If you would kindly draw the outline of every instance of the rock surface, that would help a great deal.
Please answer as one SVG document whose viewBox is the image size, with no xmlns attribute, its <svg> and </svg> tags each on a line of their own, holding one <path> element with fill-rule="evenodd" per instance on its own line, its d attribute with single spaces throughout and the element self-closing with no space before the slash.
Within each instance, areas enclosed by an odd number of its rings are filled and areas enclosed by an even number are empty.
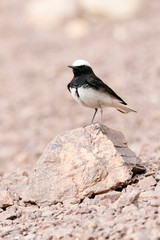
<svg viewBox="0 0 160 240">
<path fill-rule="evenodd" d="M 58 136 L 50 142 L 40 159 L 36 163 L 29 188 L 25 194 L 24 199 L 27 202 L 34 202 L 38 204 L 46 203 L 51 204 L 61 202 L 77 203 L 84 199 L 87 196 L 91 196 L 107 192 L 112 189 L 117 189 L 131 181 L 134 169 L 138 168 L 136 155 L 128 148 L 127 143 L 122 133 L 118 132 L 103 125 L 103 132 L 99 128 L 99 123 L 93 124 L 83 128 L 74 129 L 74 130 L 66 132 Z"/>
<path fill-rule="evenodd" d="M 9 206 L 13 205 L 13 200 L 11 195 L 9 191 L 5 190 L 1 190 L 0 193 L 0 208 L 5 208 Z"/>
</svg>

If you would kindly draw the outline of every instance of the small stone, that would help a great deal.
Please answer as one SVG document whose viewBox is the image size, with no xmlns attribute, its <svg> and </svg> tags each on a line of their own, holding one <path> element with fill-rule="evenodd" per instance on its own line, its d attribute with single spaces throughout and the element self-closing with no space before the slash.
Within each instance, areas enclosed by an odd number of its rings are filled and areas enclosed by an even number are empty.
<svg viewBox="0 0 160 240">
<path fill-rule="evenodd" d="M 154 195 L 159 196 L 160 198 L 160 185 L 158 184 L 155 188 Z"/>
<path fill-rule="evenodd" d="M 41 216 L 44 217 L 49 217 L 53 215 L 53 211 L 45 211 L 43 212 L 42 212 Z"/>
<path fill-rule="evenodd" d="M 113 203 L 120 197 L 121 193 L 122 192 L 115 191 L 111 191 L 109 192 L 104 194 L 96 195 L 94 199 L 94 203 L 96 204 L 100 203 L 102 205 L 111 205 Z"/>
<path fill-rule="evenodd" d="M 157 183 L 155 179 L 151 176 L 147 177 L 146 177 L 139 181 L 138 185 L 142 190 L 146 190 L 153 186 L 155 186 Z"/>
<path fill-rule="evenodd" d="M 36 234 L 30 233 L 26 236 L 25 235 L 25 240 L 34 240 L 36 238 Z"/>
<path fill-rule="evenodd" d="M 42 211 L 38 210 L 40 211 L 37 211 L 35 214 L 37 219 L 38 218 L 42 216 Z"/>
<path fill-rule="evenodd" d="M 139 200 L 142 199 L 147 199 L 147 200 L 153 196 L 153 191 L 152 190 L 148 190 L 150 191 L 141 192 L 139 196 Z"/>
<path fill-rule="evenodd" d="M 147 202 L 152 206 L 155 207 L 159 207 L 160 205 L 160 197 L 156 199 L 151 199 Z"/>
<path fill-rule="evenodd" d="M 121 196 L 119 198 L 113 205 L 113 206 L 115 209 L 120 208 L 124 206 L 130 205 L 131 204 L 136 200 L 137 200 L 140 194 L 140 190 L 136 189 L 132 188 L 134 187 L 128 186 L 125 192 L 122 192 Z"/>
<path fill-rule="evenodd" d="M 35 219 L 36 217 L 35 213 L 31 213 L 30 216 L 32 219 Z"/>
<path fill-rule="evenodd" d="M 148 240 L 151 238 L 148 238 L 148 234 L 147 234 L 146 230 L 140 230 L 142 231 L 138 231 L 132 235 L 134 236 L 134 237 L 130 239 L 139 240 L 145 240 L 143 239 Z"/>
<path fill-rule="evenodd" d="M 126 206 L 122 209 L 123 214 L 124 213 L 127 214 L 130 213 L 128 214 L 135 213 L 136 212 L 138 208 L 133 204 L 130 205 Z"/>
<path fill-rule="evenodd" d="M 157 171 L 155 175 L 155 179 L 158 181 L 160 181 L 160 171 Z"/>
<path fill-rule="evenodd" d="M 10 211 L 6 211 L 1 214 L 1 218 L 4 220 L 15 220 L 17 217 L 17 215 L 15 211 L 9 210 Z"/>
<path fill-rule="evenodd" d="M 9 191 L 5 190 L 1 190 L 0 193 L 0 208 L 3 208 L 13 205 L 14 201 L 13 203 L 13 199 Z"/>
<path fill-rule="evenodd" d="M 19 201 L 20 198 L 17 193 L 15 193 L 13 194 L 13 198 L 15 201 Z"/>
<path fill-rule="evenodd" d="M 120 223 L 119 222 L 116 226 L 116 230 L 120 232 L 124 230 L 125 228 L 124 224 Z"/>
</svg>

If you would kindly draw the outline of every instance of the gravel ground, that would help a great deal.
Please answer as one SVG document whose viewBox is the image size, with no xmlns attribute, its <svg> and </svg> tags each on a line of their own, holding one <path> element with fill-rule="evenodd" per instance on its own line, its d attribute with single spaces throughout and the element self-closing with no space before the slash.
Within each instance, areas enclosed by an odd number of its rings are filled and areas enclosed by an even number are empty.
<svg viewBox="0 0 160 240">
<path fill-rule="evenodd" d="M 25 204 L 18 195 L 13 194 L 14 205 L 3 209 L 0 214 L 1 223 L 0 224 L 0 235 L 1 239 L 34 239 L 38 240 L 45 239 L 80 239 L 89 240 L 93 239 L 97 240 L 102 239 L 110 239 L 114 240 L 123 239 L 130 240 L 149 239 L 158 240 L 160 237 L 159 227 L 160 223 L 160 171 L 152 171 L 145 173 L 145 176 L 140 175 L 135 177 L 132 184 L 118 191 L 114 191 L 104 194 L 95 196 L 93 199 L 86 198 L 81 204 L 68 205 L 58 204 L 50 206 L 43 205 L 39 206 L 32 204 Z M 13 183 L 14 179 L 25 182 L 24 172 L 10 176 L 11 182 L 9 188 L 11 192 L 12 192 L 17 182 Z M 7 186 L 8 178 L 3 177 L 3 186 Z"/>
<path fill-rule="evenodd" d="M 89 29 L 85 36 L 78 38 L 69 38 L 65 31 L 67 22 L 61 24 L 58 28 L 49 30 L 33 28 L 29 23 L 25 14 L 26 1 L 19 0 L 11 1 L 2 0 L 0 4 L 0 109 L 0 144 L 1 148 L 0 155 L 0 162 L 1 188 L 10 188 L 21 180 L 25 182 L 32 166 L 42 153 L 45 146 L 58 134 L 71 129 L 86 125 L 90 122 L 94 110 L 81 107 L 73 100 L 66 87 L 72 76 L 72 72 L 66 67 L 78 58 L 84 58 L 90 62 L 96 74 L 118 93 L 130 106 L 137 110 L 137 114 L 124 115 L 112 109 L 105 109 L 103 122 L 110 127 L 121 131 L 125 135 L 131 149 L 141 158 L 141 162 L 147 167 L 147 173 L 151 176 L 145 176 L 148 182 L 146 188 L 142 190 L 141 179 L 136 183 L 128 187 L 121 192 L 113 192 L 114 200 L 110 200 L 110 195 L 98 196 L 94 199 L 87 199 L 79 205 L 71 206 L 60 205 L 39 207 L 35 205 L 26 206 L 22 201 L 14 196 L 14 205 L 1 210 L 1 223 L 0 235 L 2 239 L 129 239 L 160 239 L 159 227 L 160 223 L 159 179 L 160 161 L 160 95 L 159 91 L 160 87 L 160 63 L 159 59 L 160 53 L 160 14 L 160 3 L 155 0 L 147 1 L 144 7 L 136 17 L 128 21 L 112 22 L 106 19 L 83 16 L 82 12 L 78 13 L 89 23 Z M 119 206 L 115 203 L 124 196 L 127 190 L 129 202 L 127 206 Z M 129 198 L 132 192 L 134 197 Z"/>
</svg>

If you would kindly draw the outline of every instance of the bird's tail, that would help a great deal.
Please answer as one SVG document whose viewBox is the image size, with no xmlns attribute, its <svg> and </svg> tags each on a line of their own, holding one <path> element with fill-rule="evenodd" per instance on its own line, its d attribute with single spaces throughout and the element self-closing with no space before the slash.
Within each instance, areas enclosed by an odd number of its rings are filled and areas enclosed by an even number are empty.
<svg viewBox="0 0 160 240">
<path fill-rule="evenodd" d="M 125 105 L 119 104 L 121 105 L 116 105 L 116 109 L 121 112 L 125 114 L 131 112 L 138 112 L 136 111 L 135 110 L 130 108 Z"/>
</svg>

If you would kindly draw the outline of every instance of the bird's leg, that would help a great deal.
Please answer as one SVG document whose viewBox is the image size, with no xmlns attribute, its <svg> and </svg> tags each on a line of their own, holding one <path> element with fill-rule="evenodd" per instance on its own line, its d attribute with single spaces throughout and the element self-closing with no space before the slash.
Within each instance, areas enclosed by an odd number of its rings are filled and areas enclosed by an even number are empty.
<svg viewBox="0 0 160 240">
<path fill-rule="evenodd" d="M 103 108 L 101 106 L 101 119 L 100 122 L 102 126 L 102 122 L 103 112 Z"/>
<path fill-rule="evenodd" d="M 102 120 L 103 112 L 103 108 L 101 106 L 101 113 L 100 126 L 101 131 L 103 132 L 102 125 Z"/>
<path fill-rule="evenodd" d="M 96 107 L 95 110 L 91 123 L 92 125 L 93 123 L 94 119 L 98 110 Z"/>
</svg>

